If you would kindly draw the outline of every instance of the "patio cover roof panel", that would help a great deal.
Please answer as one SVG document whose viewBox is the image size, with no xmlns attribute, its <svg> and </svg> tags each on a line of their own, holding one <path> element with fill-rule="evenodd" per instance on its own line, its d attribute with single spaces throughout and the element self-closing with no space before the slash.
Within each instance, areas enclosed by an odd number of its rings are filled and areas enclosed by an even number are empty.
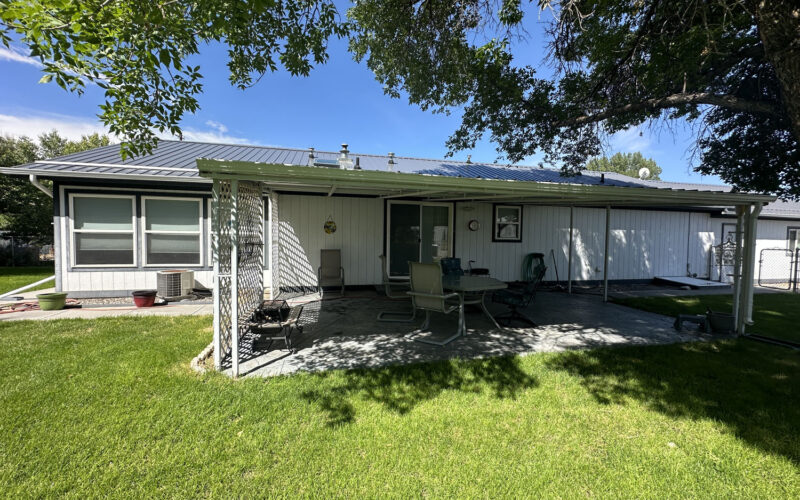
<svg viewBox="0 0 800 500">
<path fill-rule="evenodd" d="M 335 187 L 337 193 L 353 190 L 383 196 L 401 195 L 411 197 L 425 191 L 424 197 L 431 200 L 498 201 L 529 203 L 542 202 L 567 205 L 588 204 L 643 206 L 678 205 L 707 206 L 718 207 L 773 202 L 777 197 L 757 194 L 611 185 L 597 185 L 475 178 L 368 170 L 345 170 L 333 168 L 204 159 L 198 159 L 197 164 L 201 176 L 209 178 L 252 180 L 261 181 L 275 189 L 325 191 Z"/>
</svg>

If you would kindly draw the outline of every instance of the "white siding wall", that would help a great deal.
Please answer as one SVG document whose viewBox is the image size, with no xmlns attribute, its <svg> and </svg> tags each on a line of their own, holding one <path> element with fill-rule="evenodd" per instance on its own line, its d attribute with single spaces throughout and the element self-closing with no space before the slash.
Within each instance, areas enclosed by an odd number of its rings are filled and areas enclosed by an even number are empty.
<svg viewBox="0 0 800 500">
<path fill-rule="evenodd" d="M 341 249 L 343 264 L 346 285 L 365 285 L 381 283 L 381 274 L 379 256 L 383 251 L 383 200 L 369 198 L 279 195 L 277 205 L 279 221 L 277 231 L 277 262 L 279 287 L 317 286 L 317 271 L 321 249 Z M 337 225 L 337 231 L 329 235 L 322 229 L 329 215 Z"/>
<path fill-rule="evenodd" d="M 698 213 L 612 209 L 611 214 L 611 226 L 609 248 L 609 279 L 648 279 L 658 275 L 684 276 L 687 272 L 687 261 L 691 272 L 703 277 L 707 275 L 708 257 L 713 240 L 708 214 Z M 523 239 L 522 243 L 492 242 L 492 206 L 488 204 L 459 204 L 456 211 L 456 255 L 462 257 L 462 265 L 466 268 L 468 260 L 476 260 L 474 267 L 488 267 L 494 276 L 504 280 L 518 280 L 521 276 L 521 264 L 525 254 L 532 252 L 545 253 L 548 270 L 545 280 L 555 280 L 556 276 L 551 249 L 555 256 L 559 279 L 567 280 L 569 233 L 569 207 L 553 207 L 525 206 L 523 217 Z M 600 280 L 603 276 L 605 225 L 605 209 L 575 208 L 573 242 L 573 280 Z M 478 219 L 481 223 L 480 230 L 473 232 L 466 229 L 469 219 Z"/>
<path fill-rule="evenodd" d="M 279 195 L 273 221 L 273 268 L 279 270 L 274 277 L 277 286 L 315 286 L 320 249 L 341 248 L 347 285 L 368 285 L 382 282 L 378 256 L 384 251 L 384 201 L 370 198 Z M 712 247 L 722 240 L 722 223 L 735 223 L 735 219 L 712 218 L 706 213 L 697 213 L 612 209 L 609 279 L 649 279 L 658 275 L 684 276 L 689 272 L 707 278 Z M 553 250 L 560 280 L 566 281 L 569 232 L 569 207 L 524 206 L 522 243 L 492 242 L 492 205 L 487 203 L 460 203 L 455 205 L 455 255 L 461 258 L 464 269 L 472 259 L 475 267 L 488 267 L 494 277 L 507 281 L 520 280 L 522 259 L 529 252 L 545 253 L 548 270 L 546 280 L 556 280 L 556 275 L 550 251 Z M 605 209 L 574 208 L 573 280 L 602 280 L 605 218 Z M 156 288 L 156 272 L 151 270 L 68 272 L 65 252 L 61 252 L 62 264 L 62 289 L 68 291 L 99 291 Z M 759 224 L 756 260 L 763 248 L 786 248 L 786 227 L 799 226 L 800 222 L 772 221 L 760 220 Z M 195 271 L 195 278 L 200 286 L 212 287 L 212 271 Z M 323 225 L 329 216 L 337 223 L 337 231 L 329 235 L 324 232 Z M 468 231 L 467 224 L 472 218 L 481 222 L 479 231 Z M 65 221 L 55 220 L 62 228 L 62 245 L 68 236 Z M 715 280 L 719 276 L 714 266 L 711 277 Z"/>
<path fill-rule="evenodd" d="M 62 290 L 72 292 L 107 291 L 122 291 L 144 289 L 156 289 L 156 270 L 132 270 L 130 271 L 115 271 L 111 272 L 101 271 L 68 271 L 62 274 Z M 194 271 L 196 287 L 213 288 L 213 271 Z"/>
</svg>

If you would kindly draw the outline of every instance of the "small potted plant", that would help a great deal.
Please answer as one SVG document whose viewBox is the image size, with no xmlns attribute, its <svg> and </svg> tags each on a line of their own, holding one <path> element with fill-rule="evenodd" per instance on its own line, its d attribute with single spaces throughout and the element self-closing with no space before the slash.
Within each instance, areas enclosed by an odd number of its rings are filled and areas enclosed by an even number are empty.
<svg viewBox="0 0 800 500">
<path fill-rule="evenodd" d="M 40 310 L 60 310 L 64 308 L 66 304 L 67 292 L 49 292 L 49 293 L 36 294 Z"/>
<path fill-rule="evenodd" d="M 132 293 L 134 304 L 138 307 L 151 307 L 154 305 L 157 293 L 157 290 L 139 290 Z"/>
</svg>

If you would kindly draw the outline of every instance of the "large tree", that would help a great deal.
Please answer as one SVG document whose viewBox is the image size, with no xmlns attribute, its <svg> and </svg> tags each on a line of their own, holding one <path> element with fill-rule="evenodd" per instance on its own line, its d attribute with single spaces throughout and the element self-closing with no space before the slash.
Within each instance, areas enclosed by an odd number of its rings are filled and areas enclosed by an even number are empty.
<svg viewBox="0 0 800 500">
<path fill-rule="evenodd" d="M 346 28 L 331 0 L 256 0 L 247 2 L 232 0 L 64 0 L 58 1 L 0 0 L 0 38 L 8 47 L 15 39 L 28 46 L 31 54 L 44 64 L 43 82 L 54 81 L 63 88 L 80 93 L 87 84 L 96 84 L 105 90 L 106 101 L 101 106 L 100 118 L 112 133 L 124 138 L 122 153 L 138 154 L 151 150 L 159 135 L 166 132 L 181 136 L 180 122 L 185 113 L 197 111 L 199 105 L 197 97 L 202 89 L 200 68 L 187 62 L 205 43 L 224 42 L 228 46 L 230 82 L 242 88 L 250 87 L 265 74 L 282 66 L 293 75 L 308 75 L 312 65 L 327 61 L 327 43 L 330 37 L 345 35 Z"/>
<path fill-rule="evenodd" d="M 606 135 L 648 122 L 662 124 L 684 119 L 695 125 L 701 171 L 717 174 L 738 187 L 800 197 L 800 8 L 795 0 L 560 0 L 453 0 L 359 0 L 348 12 L 350 22 L 341 20 L 331 0 L 284 0 L 241 2 L 226 0 L 63 0 L 56 2 L 1 0 L 0 35 L 5 43 L 18 38 L 45 64 L 43 80 L 53 79 L 63 87 L 79 92 L 88 81 L 104 87 L 107 98 L 100 115 L 111 131 L 125 138 L 123 152 L 140 153 L 152 147 L 159 131 L 179 134 L 183 114 L 197 110 L 201 82 L 200 68 L 186 63 L 205 41 L 227 44 L 231 83 L 245 88 L 281 64 L 294 74 L 306 75 L 314 64 L 326 62 L 328 38 L 350 34 L 354 57 L 365 61 L 391 96 L 406 94 L 412 103 L 441 111 L 464 106 L 463 123 L 448 141 L 451 150 L 470 148 L 487 133 L 504 156 L 515 162 L 543 150 L 546 159 L 572 174 L 599 152 Z M 555 73 L 539 76 L 536 65 L 517 63 L 512 54 L 526 49 L 526 28 L 541 8 L 551 11 L 549 61 Z"/>
<path fill-rule="evenodd" d="M 642 178 L 649 180 L 660 180 L 660 175 L 662 170 L 652 158 L 646 158 L 639 152 L 633 153 L 617 153 L 609 157 L 604 156 L 591 159 L 585 166 L 586 170 L 605 172 L 613 172 L 636 178 Z M 648 173 L 644 178 L 640 174 L 643 168 L 647 169 Z"/>
<path fill-rule="evenodd" d="M 52 199 L 31 184 L 28 179 L 15 176 L 0 175 L 0 230 L 9 235 L 37 244 L 53 243 L 53 210 Z M 8 167 L 32 162 L 36 160 L 55 157 L 110 144 L 108 136 L 95 134 L 84 136 L 79 140 L 73 141 L 61 137 L 55 130 L 39 136 L 38 143 L 26 137 L 17 138 L 0 135 L 0 167 Z M 46 180 L 42 183 L 49 184 Z"/>
<path fill-rule="evenodd" d="M 515 162 L 542 150 L 549 161 L 562 165 L 566 174 L 582 168 L 587 158 L 601 153 L 602 139 L 615 132 L 647 123 L 666 124 L 683 119 L 695 125 L 701 172 L 716 174 L 740 188 L 777 193 L 789 197 L 800 196 L 800 6 L 795 0 L 612 0 L 538 0 L 539 6 L 554 12 L 548 31 L 550 52 L 547 57 L 555 72 L 539 78 L 536 66 L 516 63 L 512 53 L 521 49 L 526 16 L 536 15 L 519 0 L 466 0 L 453 2 L 361 0 L 349 11 L 357 29 L 351 45 L 356 56 L 367 63 L 392 96 L 406 90 L 412 103 L 437 108 L 466 105 L 462 125 L 448 141 L 452 150 L 469 149 L 487 133 L 509 159 Z"/>
</svg>

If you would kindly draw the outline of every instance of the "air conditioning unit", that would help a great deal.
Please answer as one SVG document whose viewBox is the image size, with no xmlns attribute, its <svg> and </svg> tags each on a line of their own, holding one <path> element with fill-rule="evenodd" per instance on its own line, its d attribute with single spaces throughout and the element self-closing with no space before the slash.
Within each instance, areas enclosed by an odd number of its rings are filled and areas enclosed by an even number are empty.
<svg viewBox="0 0 800 500">
<path fill-rule="evenodd" d="M 157 295 L 162 298 L 168 301 L 175 300 L 180 300 L 192 296 L 194 285 L 194 272 L 187 270 L 165 270 L 157 272 Z"/>
</svg>

